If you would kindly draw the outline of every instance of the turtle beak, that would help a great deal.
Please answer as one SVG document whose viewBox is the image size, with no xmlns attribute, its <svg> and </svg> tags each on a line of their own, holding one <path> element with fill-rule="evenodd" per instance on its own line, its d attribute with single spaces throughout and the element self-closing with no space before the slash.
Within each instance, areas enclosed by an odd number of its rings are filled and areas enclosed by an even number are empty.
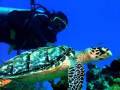
<svg viewBox="0 0 120 90">
<path fill-rule="evenodd" d="M 102 48 L 101 50 L 106 53 L 106 54 L 108 57 L 112 56 L 112 52 L 108 49 Z"/>
<path fill-rule="evenodd" d="M 110 51 L 105 52 L 108 54 L 106 55 L 112 56 L 112 52 Z"/>
<path fill-rule="evenodd" d="M 103 53 L 103 57 L 102 55 L 99 60 L 102 60 L 103 58 L 106 59 L 110 58 L 112 56 L 112 52 L 108 49 L 106 50 L 105 48 L 101 48 L 101 53 Z"/>
</svg>

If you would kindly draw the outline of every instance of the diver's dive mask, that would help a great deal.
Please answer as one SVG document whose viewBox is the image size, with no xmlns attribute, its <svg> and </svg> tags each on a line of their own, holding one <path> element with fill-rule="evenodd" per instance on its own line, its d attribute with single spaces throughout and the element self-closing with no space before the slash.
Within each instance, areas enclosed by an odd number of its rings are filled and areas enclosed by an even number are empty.
<svg viewBox="0 0 120 90">
<path fill-rule="evenodd" d="M 58 26 L 60 27 L 58 28 L 62 30 L 67 28 L 67 26 L 66 22 L 61 19 L 62 18 L 56 17 L 53 19 L 53 23 Z"/>
</svg>

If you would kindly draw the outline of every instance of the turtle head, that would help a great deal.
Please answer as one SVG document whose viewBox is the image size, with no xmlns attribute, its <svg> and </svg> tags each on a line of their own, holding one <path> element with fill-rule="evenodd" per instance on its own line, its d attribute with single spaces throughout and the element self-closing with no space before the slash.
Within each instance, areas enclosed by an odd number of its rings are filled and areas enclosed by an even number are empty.
<svg viewBox="0 0 120 90">
<path fill-rule="evenodd" d="M 110 58 L 111 55 L 112 57 L 112 55 L 111 51 L 107 48 L 103 47 L 90 47 L 92 48 L 88 48 L 90 49 L 88 50 L 91 58 L 92 60 L 92 62 L 96 62 L 102 60 Z"/>
</svg>

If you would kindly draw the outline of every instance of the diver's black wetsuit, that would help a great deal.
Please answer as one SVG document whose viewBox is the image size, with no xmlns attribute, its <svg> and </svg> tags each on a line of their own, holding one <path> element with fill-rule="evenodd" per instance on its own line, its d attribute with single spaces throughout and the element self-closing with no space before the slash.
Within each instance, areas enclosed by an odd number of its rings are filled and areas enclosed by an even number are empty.
<svg viewBox="0 0 120 90">
<path fill-rule="evenodd" d="M 23 49 L 29 49 L 36 48 L 42 46 L 43 46 L 48 42 L 52 43 L 56 42 L 56 37 L 57 33 L 56 30 L 52 29 L 55 27 L 51 27 L 49 26 L 50 20 L 49 16 L 45 14 L 37 13 L 33 15 L 34 14 L 30 11 L 13 11 L 8 14 L 8 25 L 5 27 L 1 27 L 0 25 L 0 42 L 4 42 L 9 44 L 13 44 L 15 43 L 16 47 L 15 45 L 14 50 Z M 9 30 L 11 29 L 15 30 L 15 39 L 13 40 L 10 39 L 11 30 Z M 23 47 L 22 46 L 25 41 L 25 43 Z M 7 28 L 11 28 L 9 29 Z"/>
</svg>

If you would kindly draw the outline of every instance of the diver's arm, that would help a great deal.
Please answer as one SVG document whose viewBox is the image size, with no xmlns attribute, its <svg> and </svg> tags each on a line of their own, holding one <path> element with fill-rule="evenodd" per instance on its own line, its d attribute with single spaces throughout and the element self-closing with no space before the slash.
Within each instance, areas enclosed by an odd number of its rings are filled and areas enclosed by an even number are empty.
<svg viewBox="0 0 120 90">
<path fill-rule="evenodd" d="M 35 26 L 37 27 L 34 26 L 33 28 L 33 24 L 30 24 L 29 26 L 31 33 L 33 33 L 39 40 L 43 40 L 39 42 L 43 42 L 42 43 L 45 47 L 54 46 L 54 43 L 51 43 L 46 40 L 42 34 L 39 27 Z"/>
</svg>

